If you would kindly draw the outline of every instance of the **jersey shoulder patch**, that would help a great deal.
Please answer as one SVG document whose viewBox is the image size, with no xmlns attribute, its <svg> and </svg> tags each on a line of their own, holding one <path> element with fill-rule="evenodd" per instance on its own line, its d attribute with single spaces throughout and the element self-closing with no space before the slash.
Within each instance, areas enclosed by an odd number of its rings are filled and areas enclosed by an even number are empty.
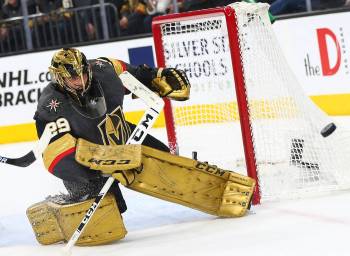
<svg viewBox="0 0 350 256">
<path fill-rule="evenodd" d="M 49 121 L 56 120 L 59 116 L 64 116 L 65 110 L 68 104 L 68 100 L 66 95 L 56 89 L 54 83 L 49 83 L 44 89 L 39 99 L 39 100 L 36 112 L 34 118 L 38 117 L 45 120 Z"/>
<path fill-rule="evenodd" d="M 104 58 L 99 58 L 95 59 L 89 60 L 89 62 L 93 69 L 97 69 L 100 70 L 105 68 L 111 65 L 111 63 L 110 63 Z"/>
</svg>

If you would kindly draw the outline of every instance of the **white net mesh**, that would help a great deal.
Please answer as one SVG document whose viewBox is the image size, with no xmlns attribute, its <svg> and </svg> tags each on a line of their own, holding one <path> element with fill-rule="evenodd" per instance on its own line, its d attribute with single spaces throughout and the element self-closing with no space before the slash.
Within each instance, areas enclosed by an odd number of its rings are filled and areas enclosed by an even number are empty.
<svg viewBox="0 0 350 256">
<path fill-rule="evenodd" d="M 311 194 L 350 187 L 350 175 L 348 174 L 349 136 L 338 127 L 329 137 L 321 137 L 320 130 L 332 121 L 310 101 L 290 70 L 276 39 L 267 15 L 267 4 L 258 4 L 236 3 L 230 6 L 235 10 L 238 28 L 244 79 L 247 95 L 249 115 L 261 195 L 263 200 L 282 198 L 299 197 L 306 193 Z M 245 166 L 237 103 L 234 87 L 234 82 L 226 22 L 226 17 L 222 11 L 214 15 L 195 16 L 190 19 L 178 20 L 161 25 L 164 54 L 166 66 L 176 67 L 185 70 L 192 84 L 191 99 L 184 103 L 174 103 L 173 107 L 178 143 L 182 156 L 197 148 L 188 148 L 187 145 L 199 145 L 199 158 L 236 171 Z M 208 149 L 203 152 L 203 146 Z"/>
<path fill-rule="evenodd" d="M 237 104 L 235 100 L 234 81 L 231 60 L 228 47 L 227 29 L 224 16 L 221 14 L 213 17 L 197 17 L 192 20 L 167 23 L 161 26 L 163 44 L 165 61 L 166 66 L 179 68 L 184 70 L 187 74 L 192 86 L 190 100 L 185 102 L 172 102 L 180 152 L 180 154 L 190 156 L 192 150 L 197 151 L 201 149 L 198 153 L 200 158 L 222 166 L 228 168 L 232 168 L 234 163 L 232 149 L 225 151 L 226 157 L 223 156 L 223 152 L 214 148 L 224 141 L 231 144 L 238 143 L 242 145 L 239 131 L 238 120 L 238 113 Z M 227 136 L 222 133 L 218 134 L 218 126 L 228 131 Z M 203 145 L 208 145 L 209 149 L 203 152 Z M 199 127 L 205 136 L 198 134 Z M 239 133 L 232 133 L 232 129 L 236 129 Z M 241 145 L 241 150 L 235 151 L 243 153 Z M 188 145 L 197 145 L 189 148 Z M 242 158 L 243 154 L 239 157 Z"/>
</svg>

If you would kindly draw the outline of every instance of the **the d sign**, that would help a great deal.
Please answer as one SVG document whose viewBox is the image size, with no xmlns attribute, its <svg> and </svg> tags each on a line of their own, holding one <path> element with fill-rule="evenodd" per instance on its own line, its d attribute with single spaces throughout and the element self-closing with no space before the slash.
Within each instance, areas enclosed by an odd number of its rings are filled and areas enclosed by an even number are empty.
<svg viewBox="0 0 350 256">
<path fill-rule="evenodd" d="M 320 28 L 322 29 L 317 29 L 317 35 L 319 47 L 321 63 L 322 68 L 322 72 L 324 76 L 330 76 L 335 74 L 338 70 L 340 66 L 341 56 L 341 51 L 340 46 L 338 42 L 334 33 L 329 29 L 325 28 Z M 336 47 L 336 62 L 334 66 L 332 68 L 330 65 L 328 50 L 326 38 L 329 37 L 335 45 Z"/>
</svg>

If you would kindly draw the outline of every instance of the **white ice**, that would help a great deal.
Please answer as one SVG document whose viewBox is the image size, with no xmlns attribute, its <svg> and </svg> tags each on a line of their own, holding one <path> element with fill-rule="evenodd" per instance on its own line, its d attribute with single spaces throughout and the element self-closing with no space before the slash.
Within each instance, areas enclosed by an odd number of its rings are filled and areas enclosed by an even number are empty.
<svg viewBox="0 0 350 256">
<path fill-rule="evenodd" d="M 118 255 L 131 256 L 138 255 L 142 256 L 209 255 L 228 255 L 307 256 L 334 256 L 349 255 L 348 238 L 350 231 L 350 191 L 344 191 L 317 197 L 268 203 L 253 207 L 247 216 L 235 219 L 217 218 L 200 212 L 123 189 L 124 195 L 128 205 L 128 210 L 123 216 L 128 233 L 125 239 L 106 246 L 86 247 L 74 247 L 72 255 L 81 256 L 111 256 Z M 23 168 L 0 165 L 0 256 L 34 256 L 45 255 L 52 256 L 59 255 L 65 244 L 60 244 L 49 246 L 42 246 L 37 243 L 25 214 L 27 207 L 32 204 L 43 200 L 47 195 L 65 191 L 61 181 L 45 171 L 41 161 L 37 161 L 31 167 Z M 32 142 L 0 146 L 0 155 L 17 157 L 29 151 L 33 144 Z M 153 132 L 158 134 L 159 130 Z"/>
</svg>

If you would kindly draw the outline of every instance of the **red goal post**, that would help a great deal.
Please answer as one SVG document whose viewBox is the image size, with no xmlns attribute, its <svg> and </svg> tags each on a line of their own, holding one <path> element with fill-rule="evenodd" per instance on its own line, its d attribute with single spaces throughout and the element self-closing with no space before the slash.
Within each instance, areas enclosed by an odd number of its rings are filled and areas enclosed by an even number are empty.
<svg viewBox="0 0 350 256">
<path fill-rule="evenodd" d="M 350 176 L 346 172 L 348 164 L 346 160 L 350 150 L 340 150 L 345 141 L 350 142 L 338 129 L 330 136 L 326 138 L 319 134 L 323 127 L 332 122 L 329 117 L 316 107 L 306 95 L 291 70 L 280 48 L 268 17 L 268 4 L 233 3 L 229 6 L 183 13 L 166 15 L 155 18 L 152 26 L 158 66 L 179 68 L 184 70 L 188 76 L 192 86 L 190 100 L 185 102 L 165 102 L 165 116 L 169 145 L 173 153 L 181 151 L 181 156 L 198 148 L 200 158 L 228 169 L 245 173 L 257 180 L 257 186 L 253 200 L 254 205 L 263 200 L 270 200 L 301 197 L 308 194 L 316 194 L 350 187 Z M 333 157 L 335 151 L 339 156 Z"/>
<path fill-rule="evenodd" d="M 217 16 L 225 16 L 227 26 L 231 28 L 228 32 L 228 38 L 231 51 L 232 65 L 234 70 L 233 74 L 236 82 L 232 81 L 232 86 L 236 85 L 236 90 L 240 116 L 248 116 L 246 93 L 244 87 L 244 79 L 242 71 L 242 65 L 238 40 L 238 34 L 234 12 L 234 10 L 230 7 L 225 7 L 223 8 L 216 8 L 183 13 L 172 14 L 158 17 L 154 19 L 152 26 L 156 51 L 156 55 L 158 66 L 162 67 L 166 66 L 164 55 L 164 49 L 162 43 L 162 38 L 161 25 L 168 22 L 175 22 L 178 20 L 184 21 L 184 20 Z M 240 119 L 242 130 L 243 140 L 245 153 L 248 175 L 257 180 L 253 146 L 252 141 L 249 120 L 249 118 L 242 118 Z M 178 150 L 178 146 L 172 108 L 170 101 L 166 100 L 164 112 L 165 116 L 167 133 L 170 148 L 173 154 Z M 252 203 L 259 203 L 260 199 L 258 186 Z"/>
</svg>

